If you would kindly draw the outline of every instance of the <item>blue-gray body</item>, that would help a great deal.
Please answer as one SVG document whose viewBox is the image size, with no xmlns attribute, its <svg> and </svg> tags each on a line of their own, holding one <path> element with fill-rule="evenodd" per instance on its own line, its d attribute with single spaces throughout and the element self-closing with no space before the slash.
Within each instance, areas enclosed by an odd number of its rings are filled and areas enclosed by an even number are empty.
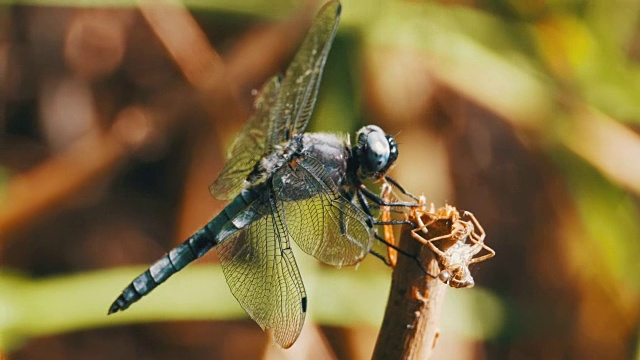
<svg viewBox="0 0 640 360">
<path fill-rule="evenodd" d="M 309 198 L 310 190 L 298 187 L 304 183 L 283 177 L 280 182 L 285 185 L 280 189 L 272 189 L 272 175 L 283 166 L 296 166 L 292 164 L 297 158 L 310 157 L 318 161 L 338 188 L 349 186 L 349 171 L 355 171 L 347 167 L 350 154 L 348 138 L 326 133 L 310 133 L 298 136 L 258 163 L 252 176 L 255 183 L 242 191 L 214 218 L 185 241 L 158 260 L 147 270 L 132 281 L 123 291 L 109 309 L 109 314 L 126 309 L 166 280 L 171 276 L 221 243 L 265 214 L 259 214 L 264 204 L 268 203 L 276 193 L 279 201 L 295 201 Z"/>
</svg>

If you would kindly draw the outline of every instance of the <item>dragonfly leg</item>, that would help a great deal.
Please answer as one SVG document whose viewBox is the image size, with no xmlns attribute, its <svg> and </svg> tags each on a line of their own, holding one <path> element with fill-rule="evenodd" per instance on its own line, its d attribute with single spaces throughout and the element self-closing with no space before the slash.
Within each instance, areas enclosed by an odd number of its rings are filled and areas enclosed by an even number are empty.
<svg viewBox="0 0 640 360">
<path fill-rule="evenodd" d="M 391 220 L 389 221 L 374 221 L 374 224 L 377 225 L 409 225 L 415 228 L 416 226 L 416 224 L 408 220 Z"/>
<path fill-rule="evenodd" d="M 413 260 L 424 273 L 431 276 L 428 271 L 427 271 L 419 260 L 417 256 L 412 254 L 408 253 L 402 249 L 393 244 L 390 243 L 385 239 L 376 233 L 374 233 L 375 238 L 383 243 L 387 246 L 392 248 L 398 252 L 399 253 Z M 373 253 L 377 256 L 383 258 L 378 254 Z M 387 263 L 387 259 L 383 259 L 385 263 Z M 386 264 L 389 265 L 391 264 Z"/>
<path fill-rule="evenodd" d="M 379 254 L 372 250 L 370 250 L 369 253 L 380 259 L 384 264 L 388 266 L 392 266 L 393 264 L 390 262 L 383 256 Z"/>
<path fill-rule="evenodd" d="M 408 191 L 403 187 L 394 179 L 386 175 L 384 177 L 385 181 L 389 182 L 403 194 L 413 199 L 414 200 L 419 201 L 419 198 L 414 195 Z"/>
<path fill-rule="evenodd" d="M 360 206 L 365 213 L 373 219 L 374 218 L 372 214 L 370 206 L 366 199 L 363 195 L 361 191 L 356 190 L 357 200 Z"/>
<path fill-rule="evenodd" d="M 409 221 L 376 221 L 371 212 L 369 204 L 366 197 L 366 193 L 356 190 L 356 194 L 358 202 L 365 213 L 370 216 L 373 221 L 373 224 L 378 225 L 403 225 L 407 224 L 415 227 L 416 225 Z M 426 274 L 430 275 L 420 262 L 417 257 L 406 252 L 379 235 L 374 231 L 374 237 L 387 246 L 397 251 L 397 252 L 414 260 L 420 269 Z M 370 252 L 382 260 L 387 266 L 393 266 L 386 258 L 374 252 Z M 365 189 L 368 191 L 363 185 L 360 189 Z M 380 205 L 384 206 L 384 204 L 377 203 Z M 374 196 L 378 196 L 372 193 Z M 380 198 L 383 203 L 384 201 Z"/>
<path fill-rule="evenodd" d="M 410 202 L 387 202 L 381 197 L 371 191 L 362 184 L 361 183 L 358 193 L 362 193 L 365 197 L 377 204 L 382 206 L 405 207 L 419 207 L 423 206 L 422 204 Z"/>
<path fill-rule="evenodd" d="M 374 225 L 409 225 L 413 227 L 417 226 L 413 222 L 406 220 L 399 220 L 381 221 L 377 221 L 373 215 L 371 211 L 371 207 L 362 192 L 357 191 L 357 199 L 360 206 L 367 215 L 370 216 Z"/>
</svg>

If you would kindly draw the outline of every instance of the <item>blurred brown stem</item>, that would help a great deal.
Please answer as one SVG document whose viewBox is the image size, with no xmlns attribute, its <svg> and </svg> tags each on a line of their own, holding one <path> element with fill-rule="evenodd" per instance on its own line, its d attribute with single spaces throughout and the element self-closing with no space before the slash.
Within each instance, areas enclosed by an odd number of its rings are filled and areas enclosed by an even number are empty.
<svg viewBox="0 0 640 360">
<path fill-rule="evenodd" d="M 393 273 L 389 298 L 382 325 L 373 354 L 373 359 L 425 359 L 429 358 L 435 346 L 439 333 L 438 327 L 440 314 L 448 286 L 436 278 L 424 274 L 423 270 L 419 268 L 414 260 L 406 256 L 399 256 L 397 264 Z M 404 251 L 417 257 L 418 261 L 425 266 L 430 274 L 439 274 L 438 262 L 434 254 L 412 238 L 410 227 L 404 226 L 399 244 Z M 441 219 L 429 225 L 427 239 L 451 233 L 451 221 L 447 219 Z"/>
<path fill-rule="evenodd" d="M 55 207 L 59 207 L 62 199 L 68 198 L 86 185 L 101 177 L 124 158 L 126 154 L 125 147 L 111 136 L 100 134 L 91 134 L 86 136 L 71 147 L 68 151 L 45 162 L 28 173 L 13 178 L 7 188 L 6 197 L 0 210 L 0 239 L 6 241 L 8 237 L 16 231 L 28 225 L 33 218 Z"/>
<path fill-rule="evenodd" d="M 83 190 L 87 189 L 109 174 L 129 157 L 130 153 L 147 143 L 151 129 L 151 113 L 139 107 L 132 106 L 125 109 L 117 116 L 111 131 L 104 132 L 94 131 L 86 134 L 64 152 L 52 157 L 28 172 L 12 178 L 7 187 L 3 205 L 0 209 L 0 245 L 4 245 L 17 232 L 27 227 L 36 219 L 52 210 L 59 208 Z"/>
</svg>

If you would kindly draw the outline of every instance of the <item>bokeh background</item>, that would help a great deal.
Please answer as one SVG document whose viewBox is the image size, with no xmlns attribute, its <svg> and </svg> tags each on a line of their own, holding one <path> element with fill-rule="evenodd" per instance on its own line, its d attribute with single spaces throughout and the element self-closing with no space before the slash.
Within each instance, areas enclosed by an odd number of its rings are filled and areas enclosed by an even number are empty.
<svg viewBox="0 0 640 360">
<path fill-rule="evenodd" d="M 310 312 L 301 338 L 291 350 L 283 353 L 250 321 L 228 291 L 214 254 L 207 256 L 122 314 L 106 317 L 107 307 L 135 275 L 215 215 L 225 205 L 209 196 L 207 188 L 224 163 L 226 148 L 251 112 L 254 91 L 271 75 L 285 68 L 322 2 L 273 0 L 140 1 L 128 0 L 0 1 L 0 351 L 5 359 L 153 359 L 320 358 L 369 359 L 385 306 L 391 271 L 371 256 L 357 269 L 329 269 L 302 253 L 297 257 L 310 295 Z M 328 61 L 318 104 L 308 131 L 352 132 L 367 123 L 380 125 L 400 142 L 400 158 L 392 175 L 414 193 L 423 193 L 437 205 L 449 203 L 475 213 L 489 235 L 486 240 L 498 256 L 473 268 L 476 288 L 448 291 L 436 359 L 639 359 L 640 241 L 639 206 L 640 179 L 640 2 L 585 0 L 446 0 L 438 1 L 344 0 L 341 26 Z"/>
</svg>

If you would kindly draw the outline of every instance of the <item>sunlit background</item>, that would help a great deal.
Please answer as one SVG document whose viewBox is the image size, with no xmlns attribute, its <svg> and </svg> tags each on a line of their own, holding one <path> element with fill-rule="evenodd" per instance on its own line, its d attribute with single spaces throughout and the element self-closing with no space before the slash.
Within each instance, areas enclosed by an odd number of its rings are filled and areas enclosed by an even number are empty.
<svg viewBox="0 0 640 360">
<path fill-rule="evenodd" d="M 292 349 L 284 353 L 248 318 L 230 294 L 213 252 L 176 276 L 124 313 L 106 317 L 108 306 L 135 275 L 213 217 L 225 204 L 210 197 L 208 187 L 223 165 L 227 147 L 251 112 L 254 89 L 287 65 L 322 1 L 244 0 L 141 1 L 0 0 L 0 349 L 3 359 L 157 359 L 320 358 L 365 359 L 371 356 L 387 299 L 391 270 L 371 256 L 359 268 L 332 269 L 301 253 L 297 257 L 309 294 L 309 314 L 302 336 Z M 474 213 L 488 232 L 486 241 L 498 256 L 474 267 L 475 289 L 448 289 L 435 359 L 639 359 L 640 276 L 640 135 L 640 1 L 464 0 L 421 1 L 343 0 L 342 22 L 326 67 L 318 105 L 308 131 L 353 132 L 364 124 L 379 124 L 400 142 L 400 158 L 391 175 L 414 193 L 423 193 L 438 206 L 449 203 Z"/>
</svg>

